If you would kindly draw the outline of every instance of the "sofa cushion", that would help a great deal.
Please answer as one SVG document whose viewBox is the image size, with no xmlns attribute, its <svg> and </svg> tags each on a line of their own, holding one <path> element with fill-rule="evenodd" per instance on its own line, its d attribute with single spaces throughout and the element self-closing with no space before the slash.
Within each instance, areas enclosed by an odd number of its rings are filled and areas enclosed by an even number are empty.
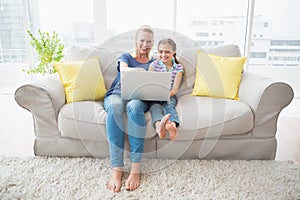
<svg viewBox="0 0 300 200">
<path fill-rule="evenodd" d="M 186 94 L 190 94 L 193 90 L 195 81 L 196 74 L 197 54 L 198 51 L 201 50 L 209 54 L 213 54 L 221 56 L 232 57 L 239 57 L 241 56 L 239 48 L 237 45 L 233 45 L 229 44 L 231 45 L 214 46 L 202 48 L 200 47 L 196 47 L 186 48 L 178 50 L 176 54 L 178 59 L 178 62 L 182 64 L 184 68 L 184 72 L 185 74 L 182 80 L 182 81 L 181 85 L 177 94 L 177 96 L 181 96 Z"/>
<path fill-rule="evenodd" d="M 65 61 L 72 61 L 85 60 L 91 58 L 97 58 L 99 62 L 104 79 L 106 87 L 106 88 L 110 88 L 112 82 L 116 76 L 117 74 L 117 59 L 118 57 L 107 50 L 107 49 L 100 47 L 88 45 L 85 46 L 81 45 L 74 45 L 69 48 L 67 52 L 65 57 Z"/>
<path fill-rule="evenodd" d="M 240 101 L 235 100 L 223 99 L 219 99 L 208 97 L 200 97 L 196 96 L 184 95 L 178 99 L 178 104 L 176 109 L 180 117 L 181 122 L 178 136 L 176 140 L 189 140 L 193 139 L 214 138 L 222 136 L 230 136 L 246 134 L 252 130 L 254 125 L 254 118 L 253 113 L 250 107 L 246 104 Z"/>
<path fill-rule="evenodd" d="M 96 141 L 107 141 L 106 135 L 101 133 L 106 133 L 105 123 L 106 125 L 106 113 L 104 109 L 102 101 L 84 101 L 82 102 L 76 102 L 69 104 L 65 104 L 60 110 L 58 118 L 58 127 L 61 133 L 62 137 L 72 138 L 76 139 Z M 152 125 L 150 114 L 148 111 L 145 115 L 146 115 L 147 129 L 146 134 L 146 138 L 153 138 L 156 134 L 154 129 Z M 127 129 L 126 124 L 126 118 L 125 121 L 125 129 Z"/>
<path fill-rule="evenodd" d="M 207 54 L 199 50 L 198 54 L 196 76 L 196 78 L 192 95 L 199 96 L 207 96 L 219 98 L 226 98 L 238 100 L 238 91 L 244 64 L 247 58 L 243 57 L 226 57 L 218 56 L 211 54 Z"/>
<path fill-rule="evenodd" d="M 185 95 L 178 99 L 178 103 L 176 108 L 181 122 L 178 135 L 177 140 L 188 140 L 208 138 L 213 138 L 223 136 L 230 136 L 246 134 L 252 130 L 253 126 L 253 113 L 248 105 L 240 101 L 225 99 L 218 99 L 207 97 L 201 97 Z M 107 141 L 106 135 L 100 133 L 105 133 L 105 129 L 106 113 L 103 107 L 103 102 L 87 101 L 63 105 L 61 109 L 58 118 L 58 126 L 62 136 L 65 137 L 84 140 L 99 141 Z M 146 138 L 149 139 L 154 138 L 156 134 L 151 121 L 150 112 L 145 112 L 147 125 Z"/>
<path fill-rule="evenodd" d="M 95 57 L 94 59 L 89 59 L 80 61 L 60 62 L 55 62 L 54 65 L 59 75 L 65 90 L 66 99 L 68 103 L 87 100 L 103 100 L 106 90 L 104 81 L 98 61 Z"/>
<path fill-rule="evenodd" d="M 76 102 L 69 104 L 65 104 L 60 110 L 58 117 L 58 127 L 61 133 L 62 137 L 66 137 L 71 138 L 84 140 L 101 141 L 106 141 L 106 135 L 100 133 L 105 133 L 105 123 L 106 113 L 103 107 L 103 101 L 83 101 L 81 102 Z"/>
</svg>

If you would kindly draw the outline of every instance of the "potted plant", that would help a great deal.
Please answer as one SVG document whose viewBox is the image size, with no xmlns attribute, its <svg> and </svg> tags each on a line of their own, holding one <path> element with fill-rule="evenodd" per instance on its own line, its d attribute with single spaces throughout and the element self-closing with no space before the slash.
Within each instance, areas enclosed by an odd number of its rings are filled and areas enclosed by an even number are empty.
<svg viewBox="0 0 300 200">
<path fill-rule="evenodd" d="M 31 40 L 30 43 L 37 53 L 39 62 L 37 66 L 29 67 L 29 70 L 23 70 L 25 71 L 29 74 L 42 74 L 42 75 L 54 73 L 56 72 L 56 70 L 53 65 L 52 62 L 57 62 L 61 60 L 64 56 L 63 53 L 64 46 L 59 38 L 57 33 L 54 30 L 51 35 L 47 32 L 43 32 L 40 30 L 38 30 L 39 36 L 38 38 L 34 36 L 33 35 L 28 29 L 27 32 L 28 33 Z"/>
</svg>

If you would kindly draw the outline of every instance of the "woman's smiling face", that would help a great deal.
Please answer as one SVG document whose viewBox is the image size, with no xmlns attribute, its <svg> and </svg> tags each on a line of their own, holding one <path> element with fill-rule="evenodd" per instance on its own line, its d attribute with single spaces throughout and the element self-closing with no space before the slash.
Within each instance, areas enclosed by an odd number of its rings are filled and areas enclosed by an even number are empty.
<svg viewBox="0 0 300 200">
<path fill-rule="evenodd" d="M 154 43 L 154 41 L 153 34 L 149 33 L 149 32 L 142 31 L 138 34 L 136 42 L 137 44 L 138 52 L 140 55 L 147 54 L 148 54 L 152 47 L 153 47 Z"/>
</svg>

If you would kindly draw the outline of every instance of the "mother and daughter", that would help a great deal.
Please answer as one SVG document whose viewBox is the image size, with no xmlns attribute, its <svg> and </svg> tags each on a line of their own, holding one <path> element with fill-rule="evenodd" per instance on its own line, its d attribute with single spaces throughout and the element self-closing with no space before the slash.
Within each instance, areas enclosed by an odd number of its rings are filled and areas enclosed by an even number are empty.
<svg viewBox="0 0 300 200">
<path fill-rule="evenodd" d="M 108 138 L 110 157 L 110 163 L 112 168 L 112 172 L 106 186 L 110 190 L 117 192 L 121 191 L 124 162 L 124 153 L 125 131 L 124 118 L 123 113 L 125 112 L 127 117 L 128 137 L 130 152 L 130 158 L 131 166 L 129 175 L 125 183 L 125 189 L 131 191 L 137 189 L 140 185 L 140 179 L 141 164 L 144 148 L 144 140 L 146 132 L 146 121 L 144 113 L 150 110 L 153 125 L 160 138 L 165 138 L 167 131 L 170 135 L 170 139 L 173 140 L 177 137 L 177 128 L 179 125 L 179 119 L 175 109 L 177 102 L 176 95 L 178 91 L 183 72 L 183 66 L 177 62 L 175 57 L 176 51 L 176 43 L 171 39 L 163 39 L 158 44 L 158 52 L 159 60 L 154 60 L 150 55 L 154 42 L 154 33 L 151 27 L 147 26 L 142 26 L 136 31 L 135 40 L 136 50 L 134 54 L 126 53 L 122 54 L 118 60 L 118 74 L 111 86 L 104 99 L 104 108 L 107 112 L 106 129 Z M 170 91 L 170 100 L 167 102 L 153 102 L 134 99 L 127 101 L 122 100 L 121 93 L 120 70 L 147 70 L 151 71 L 164 72 L 168 71 L 172 72 L 172 79 Z"/>
</svg>

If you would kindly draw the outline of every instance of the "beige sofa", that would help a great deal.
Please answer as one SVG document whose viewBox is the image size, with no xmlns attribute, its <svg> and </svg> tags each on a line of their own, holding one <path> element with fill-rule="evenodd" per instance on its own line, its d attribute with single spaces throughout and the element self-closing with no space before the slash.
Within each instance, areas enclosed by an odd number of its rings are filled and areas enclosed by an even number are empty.
<svg viewBox="0 0 300 200">
<path fill-rule="evenodd" d="M 277 143 L 275 136 L 277 128 L 278 116 L 283 108 L 287 106 L 293 98 L 293 90 L 288 84 L 254 74 L 244 70 L 239 90 L 239 100 L 233 100 L 207 97 L 191 96 L 195 79 L 196 53 L 200 47 L 195 47 L 194 44 L 187 45 L 186 40 L 177 39 L 177 43 L 183 42 L 177 53 L 179 60 L 185 68 L 186 78 L 179 91 L 177 108 L 181 122 L 177 140 L 172 142 L 168 139 L 159 139 L 156 134 L 151 124 L 151 118 L 149 112 L 145 113 L 147 121 L 147 128 L 145 142 L 145 157 L 149 158 L 192 159 L 196 158 L 205 159 L 275 159 Z M 103 101 L 85 101 L 66 104 L 64 89 L 58 75 L 53 73 L 18 88 L 15 93 L 15 99 L 19 105 L 31 112 L 33 116 L 35 137 L 34 146 L 35 155 L 44 156 L 86 156 L 105 157 L 109 156 L 108 145 L 105 128 L 106 113 L 103 107 Z M 110 43 L 120 44 L 119 40 L 115 38 L 98 47 L 82 46 L 75 46 L 69 49 L 66 60 L 80 60 L 97 56 L 105 79 L 106 88 L 109 88 L 112 81 L 116 75 L 116 59 L 126 47 L 109 48 Z M 222 46 L 204 48 L 206 52 L 224 56 L 240 56 L 240 51 L 237 45 L 226 45 Z M 128 143 L 125 147 L 128 151 Z M 129 46 L 127 50 L 133 48 Z"/>
</svg>

